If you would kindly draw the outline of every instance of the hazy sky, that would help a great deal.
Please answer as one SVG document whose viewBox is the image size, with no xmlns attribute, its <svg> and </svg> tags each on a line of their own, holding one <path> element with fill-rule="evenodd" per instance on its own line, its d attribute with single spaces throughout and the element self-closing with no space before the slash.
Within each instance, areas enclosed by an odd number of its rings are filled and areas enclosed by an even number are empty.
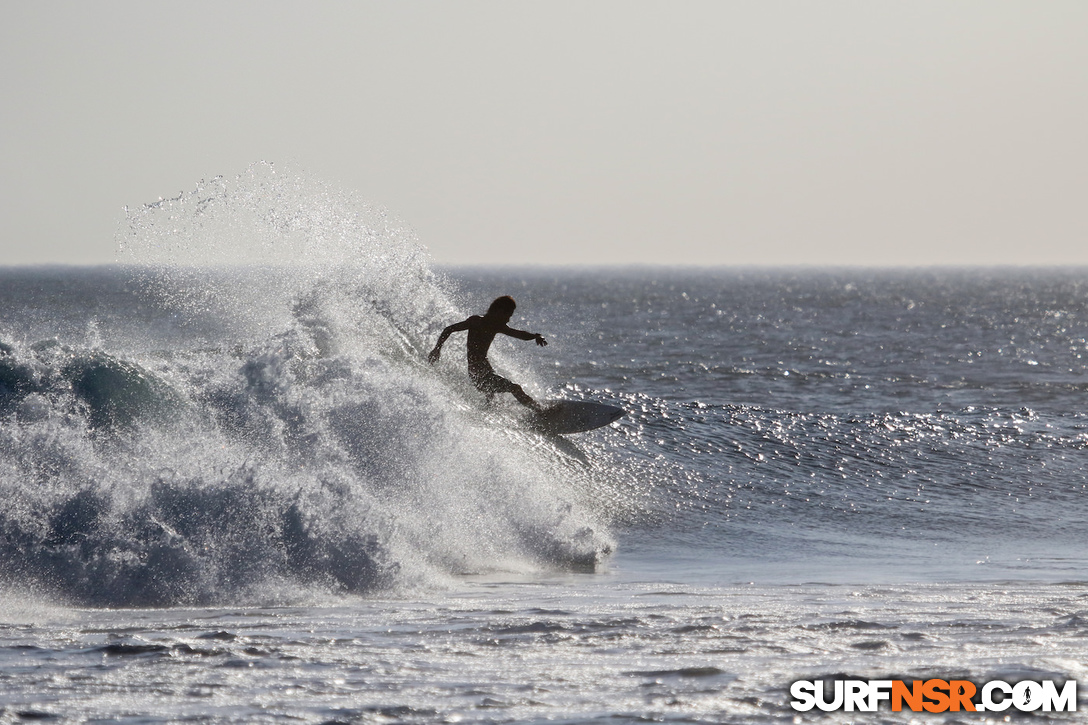
<svg viewBox="0 0 1088 725">
<path fill-rule="evenodd" d="M 439 263 L 895 264 L 1088 264 L 1088 1 L 832 1 L 644 1 L 241 2 L 76 2 L 1 0 L 0 16 L 0 264 L 112 262 L 120 210 L 191 190 L 203 178 L 240 175 L 254 161 L 288 162 L 386 207 L 413 227 Z"/>
</svg>

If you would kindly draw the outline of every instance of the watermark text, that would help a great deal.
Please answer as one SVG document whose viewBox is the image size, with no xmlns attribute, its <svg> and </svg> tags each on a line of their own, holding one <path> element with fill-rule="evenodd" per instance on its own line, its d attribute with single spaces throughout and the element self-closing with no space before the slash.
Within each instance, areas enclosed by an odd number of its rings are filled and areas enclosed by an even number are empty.
<svg viewBox="0 0 1088 725">
<path fill-rule="evenodd" d="M 998 680 L 989 681 L 980 687 L 968 680 L 873 680 L 800 680 L 791 685 L 791 708 L 804 713 L 815 708 L 823 711 L 876 712 L 884 702 L 895 712 L 907 709 L 916 712 L 1001 712 L 1012 708 L 1021 712 L 1073 712 L 1077 710 L 1077 683 L 1073 679 L 1060 684 L 1052 680 L 1009 682 Z"/>
</svg>

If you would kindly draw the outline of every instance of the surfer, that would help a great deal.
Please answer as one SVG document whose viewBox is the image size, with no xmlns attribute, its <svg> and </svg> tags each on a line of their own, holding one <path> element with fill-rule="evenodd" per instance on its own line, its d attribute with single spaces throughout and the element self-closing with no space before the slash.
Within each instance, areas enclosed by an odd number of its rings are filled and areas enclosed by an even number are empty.
<svg viewBox="0 0 1088 725">
<path fill-rule="evenodd" d="M 502 296 L 493 301 L 484 316 L 474 315 L 463 321 L 452 324 L 443 330 L 434 348 L 427 356 L 431 364 L 439 362 L 442 345 L 453 332 L 468 331 L 467 346 L 468 374 L 476 388 L 486 395 L 489 405 L 496 394 L 507 392 L 512 393 L 519 403 L 539 413 L 543 410 L 542 406 L 525 393 L 521 386 L 495 373 L 486 356 L 496 334 L 500 333 L 523 340 L 535 340 L 538 346 L 546 346 L 547 342 L 542 335 L 510 328 L 508 324 L 516 307 L 514 299 L 509 296 Z"/>
</svg>

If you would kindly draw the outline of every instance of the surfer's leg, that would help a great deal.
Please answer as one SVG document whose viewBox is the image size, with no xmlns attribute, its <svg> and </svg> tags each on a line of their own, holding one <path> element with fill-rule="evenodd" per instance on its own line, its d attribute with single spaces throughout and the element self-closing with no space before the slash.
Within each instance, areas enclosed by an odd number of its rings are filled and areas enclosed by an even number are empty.
<svg viewBox="0 0 1088 725">
<path fill-rule="evenodd" d="M 516 384 L 509 380 L 496 376 L 502 385 L 501 392 L 510 392 L 519 403 L 538 413 L 543 412 L 543 407 L 527 394 L 520 385 Z"/>
<path fill-rule="evenodd" d="M 496 381 L 509 382 L 499 376 L 492 371 L 488 370 L 470 369 L 470 378 L 477 389 L 485 395 L 485 407 L 489 408 L 493 405 L 496 394 L 504 391 L 501 382 L 496 385 Z"/>
<path fill-rule="evenodd" d="M 512 388 L 508 391 L 512 393 L 519 403 L 539 413 L 543 411 L 543 407 L 528 395 L 524 391 L 520 385 L 512 384 Z"/>
<path fill-rule="evenodd" d="M 490 372 L 477 383 L 477 387 L 490 397 L 496 394 L 507 392 L 511 393 L 519 403 L 537 412 L 542 412 L 543 407 L 525 393 L 522 387 L 505 378 L 494 373 Z"/>
</svg>

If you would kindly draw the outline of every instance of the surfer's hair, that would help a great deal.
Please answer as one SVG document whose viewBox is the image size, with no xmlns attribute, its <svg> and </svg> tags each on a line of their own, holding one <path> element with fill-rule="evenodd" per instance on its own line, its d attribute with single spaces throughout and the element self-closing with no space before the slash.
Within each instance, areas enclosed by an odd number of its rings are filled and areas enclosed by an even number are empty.
<svg viewBox="0 0 1088 725">
<path fill-rule="evenodd" d="M 491 317 L 512 314 L 516 307 L 516 303 L 514 299 L 508 296 L 502 296 L 494 300 L 489 307 L 486 316 Z"/>
</svg>

